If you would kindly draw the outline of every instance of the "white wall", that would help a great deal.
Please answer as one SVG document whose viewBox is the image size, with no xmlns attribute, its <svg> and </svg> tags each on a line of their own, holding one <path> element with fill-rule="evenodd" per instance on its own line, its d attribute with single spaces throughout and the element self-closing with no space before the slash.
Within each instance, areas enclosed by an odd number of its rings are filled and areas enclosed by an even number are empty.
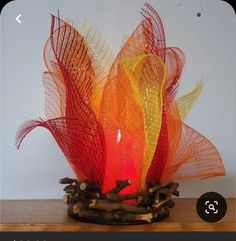
<svg viewBox="0 0 236 241">
<path fill-rule="evenodd" d="M 58 179 L 65 176 L 74 176 L 62 153 L 49 133 L 44 129 L 35 129 L 24 141 L 19 152 L 14 146 L 16 130 L 26 120 L 43 116 L 44 94 L 41 79 L 42 73 L 45 69 L 42 54 L 43 47 L 49 33 L 50 21 L 49 13 L 55 13 L 59 9 L 62 18 L 71 17 L 78 25 L 85 16 L 97 27 L 111 46 L 115 55 L 119 50 L 124 34 L 130 33 L 140 21 L 139 11 L 143 5 L 143 0 L 88 0 L 84 1 L 80 0 L 39 0 L 18 0 L 8 4 L 3 10 L 1 18 L 1 26 L 2 30 L 1 43 L 2 58 L 1 69 L 1 175 L 2 199 L 36 199 L 59 198 L 63 195 L 62 188 L 58 183 Z M 236 105 L 235 96 L 235 79 L 236 47 L 235 16 L 232 7 L 223 1 L 213 0 L 188 0 L 184 1 L 178 0 L 152 0 L 148 2 L 155 7 L 161 16 L 164 24 L 168 46 L 179 46 L 185 52 L 187 61 L 182 78 L 180 93 L 193 88 L 196 82 L 203 77 L 206 82 L 203 92 L 187 119 L 187 123 L 209 138 L 216 146 L 224 159 L 227 175 L 203 181 L 187 181 L 181 182 L 181 196 L 197 197 L 207 191 L 218 191 L 227 197 L 236 196 L 235 191 L 236 162 L 235 143 L 236 138 L 235 121 Z M 18 24 L 15 19 L 18 14 L 22 15 L 21 20 L 23 24 Z M 196 16 L 197 12 L 201 12 L 201 17 Z"/>
</svg>

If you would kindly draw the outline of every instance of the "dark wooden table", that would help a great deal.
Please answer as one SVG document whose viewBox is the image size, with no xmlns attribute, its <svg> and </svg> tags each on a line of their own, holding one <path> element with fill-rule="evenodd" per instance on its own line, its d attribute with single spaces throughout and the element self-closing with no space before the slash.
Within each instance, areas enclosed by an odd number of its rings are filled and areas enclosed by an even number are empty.
<svg viewBox="0 0 236 241">
<path fill-rule="evenodd" d="M 66 207 L 62 200 L 21 200 L 1 201 L 1 230 L 4 231 L 102 231 L 106 232 L 125 231 L 236 231 L 236 223 L 235 210 L 236 204 L 235 199 L 227 199 L 228 210 L 224 218 L 218 222 L 214 223 L 209 223 L 205 222 L 199 218 L 196 212 L 196 199 L 191 199 L 187 198 L 183 199 L 176 199 L 176 205 L 171 211 L 170 217 L 157 223 L 138 225 L 119 226 L 115 225 L 101 225 L 88 223 L 84 223 L 76 221 L 67 216 Z"/>
</svg>

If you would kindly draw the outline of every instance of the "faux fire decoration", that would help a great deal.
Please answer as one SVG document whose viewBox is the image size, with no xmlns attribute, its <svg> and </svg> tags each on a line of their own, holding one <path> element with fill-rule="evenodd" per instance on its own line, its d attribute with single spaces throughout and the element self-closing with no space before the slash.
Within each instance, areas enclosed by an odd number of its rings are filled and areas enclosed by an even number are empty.
<svg viewBox="0 0 236 241">
<path fill-rule="evenodd" d="M 202 82 L 198 83 L 193 90 L 176 100 L 176 95 L 185 60 L 183 52 L 178 47 L 166 47 L 165 35 L 161 19 L 153 7 L 146 3 L 141 11 L 142 20 L 124 44 L 116 58 L 112 60 L 110 52 L 105 42 L 90 24 L 84 24 L 80 30 L 75 29 L 72 25 L 55 16 L 51 16 L 51 32 L 44 49 L 44 58 L 47 71 L 42 75 L 46 94 L 46 101 L 45 110 L 46 120 L 32 120 L 24 123 L 18 132 L 16 145 L 17 149 L 26 135 L 33 129 L 40 126 L 48 129 L 51 133 L 60 147 L 76 175 L 77 179 L 64 178 L 59 181 L 63 184 L 68 184 L 63 191 L 67 193 L 64 198 L 68 206 L 68 213 L 78 219 L 91 222 L 128 224 L 150 222 L 156 221 L 168 216 L 170 207 L 174 206 L 172 194 L 178 196 L 178 185 L 175 181 L 181 179 L 198 178 L 202 179 L 225 174 L 223 162 L 217 150 L 209 140 L 183 122 L 186 115 L 202 90 Z"/>
</svg>

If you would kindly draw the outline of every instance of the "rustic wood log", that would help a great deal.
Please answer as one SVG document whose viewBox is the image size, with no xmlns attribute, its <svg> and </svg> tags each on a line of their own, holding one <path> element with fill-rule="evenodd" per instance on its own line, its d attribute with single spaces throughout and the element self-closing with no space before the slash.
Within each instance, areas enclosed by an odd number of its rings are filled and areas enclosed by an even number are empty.
<svg viewBox="0 0 236 241">
<path fill-rule="evenodd" d="M 162 184 L 158 184 L 154 186 L 153 185 L 150 189 L 149 187 L 149 192 L 153 193 L 154 192 L 157 190 L 161 189 L 165 187 L 166 187 L 172 183 L 170 182 Z"/>
<path fill-rule="evenodd" d="M 173 207 L 174 205 L 173 201 L 171 202 L 170 202 L 172 194 L 177 191 L 178 185 L 177 183 L 171 183 L 166 186 L 169 188 L 157 189 L 156 190 L 154 204 L 152 206 L 153 208 L 158 209 L 161 207 L 166 206 Z M 160 201 L 160 194 L 165 194 L 165 196 L 166 196 L 164 200 Z"/>
<path fill-rule="evenodd" d="M 150 181 L 150 183 L 149 181 L 147 185 L 148 189 L 157 185 L 158 185 L 158 183 L 154 181 Z"/>
<path fill-rule="evenodd" d="M 78 181 L 76 179 L 68 178 L 70 177 L 66 177 L 59 180 L 60 185 L 61 184 L 70 184 L 75 183 Z"/>
<path fill-rule="evenodd" d="M 154 196 L 147 192 L 148 193 L 139 193 L 136 200 L 138 202 L 136 203 L 142 206 L 151 206 L 153 204 L 154 200 Z"/>
<path fill-rule="evenodd" d="M 79 195 L 84 197 L 88 199 L 90 199 L 99 198 L 100 196 L 100 194 L 98 193 L 91 192 L 86 190 L 82 191 L 78 190 Z"/>
<path fill-rule="evenodd" d="M 96 211 L 88 209 L 82 209 L 78 211 L 77 212 L 76 214 L 80 216 L 78 217 L 82 217 L 86 219 L 92 220 L 96 222 L 96 220 L 103 220 L 103 213 L 99 211 Z"/>
<path fill-rule="evenodd" d="M 162 215 L 164 214 L 165 215 L 169 213 L 169 208 L 166 206 L 164 206 L 164 208 L 163 206 L 159 212 L 159 214 L 163 214 Z"/>
<path fill-rule="evenodd" d="M 82 190 L 86 190 L 92 192 L 100 192 L 101 190 L 100 185 L 88 182 L 88 181 L 84 182 L 81 182 L 81 184 L 80 189 Z"/>
<path fill-rule="evenodd" d="M 131 180 L 129 179 L 125 179 L 127 180 L 117 180 L 116 183 L 116 187 L 107 192 L 108 193 L 112 193 L 116 194 L 118 193 L 125 188 L 131 184 Z"/>
<path fill-rule="evenodd" d="M 121 195 L 113 193 L 107 193 L 106 195 L 107 199 L 111 200 L 109 201 L 117 202 L 121 202 L 125 200 L 136 199 L 138 195 L 138 193 L 125 194 Z"/>
<path fill-rule="evenodd" d="M 154 194 L 155 195 L 154 198 L 154 204 L 156 204 L 160 203 L 160 194 L 159 190 L 156 190 Z"/>
<path fill-rule="evenodd" d="M 157 189 L 154 193 L 155 197 L 154 200 L 154 204 L 156 204 L 161 203 L 159 202 L 165 200 L 169 193 L 169 189 L 167 188 L 163 188 L 161 189 Z"/>
<path fill-rule="evenodd" d="M 168 195 L 170 192 L 169 188 L 167 187 L 164 188 L 156 190 L 157 191 L 161 194 Z"/>
<path fill-rule="evenodd" d="M 162 207 L 166 205 L 167 205 L 167 201 L 166 200 L 162 200 L 164 201 L 160 201 L 159 203 L 155 203 L 151 206 L 157 210 Z"/>
<path fill-rule="evenodd" d="M 168 198 L 170 199 L 172 194 L 176 192 L 179 185 L 178 183 L 171 183 L 169 186 L 169 191 Z"/>
<path fill-rule="evenodd" d="M 66 192 L 67 190 L 74 189 L 76 190 L 76 186 L 71 184 L 70 184 L 66 186 L 65 186 L 63 190 L 64 191 Z"/>
<path fill-rule="evenodd" d="M 145 207 L 140 207 L 135 205 L 123 203 L 117 202 L 112 202 L 108 200 L 101 200 L 97 199 L 97 200 L 94 199 L 89 205 L 90 208 L 102 210 L 107 212 L 111 212 L 117 210 L 121 210 L 132 213 L 140 213 L 138 214 L 149 213 L 150 211 L 151 210 Z"/>
<path fill-rule="evenodd" d="M 63 197 L 64 204 L 65 203 L 67 203 L 68 199 L 72 196 L 69 194 L 65 194 Z"/>
<path fill-rule="evenodd" d="M 73 204 L 73 209 L 72 209 L 74 214 L 79 214 L 81 210 L 83 210 L 89 206 L 85 204 L 85 202 L 80 201 L 78 202 L 74 205 Z"/>
<path fill-rule="evenodd" d="M 163 186 L 163 187 L 159 189 L 159 188 L 156 189 L 154 193 L 155 196 L 154 201 L 154 205 L 157 205 L 161 202 L 159 201 L 165 199 L 169 193 L 169 189 Z M 163 197 L 164 194 L 164 198 Z"/>
<path fill-rule="evenodd" d="M 116 202 L 121 202 L 127 200 L 135 199 L 137 203 L 141 205 L 148 206 L 148 203 L 152 203 L 153 201 L 153 195 L 151 193 L 147 192 L 135 192 L 137 193 L 125 194 L 121 194 L 107 193 L 105 197 L 111 201 Z"/>
<path fill-rule="evenodd" d="M 67 188 L 69 189 L 65 190 L 66 193 L 73 195 L 77 193 L 77 190 L 72 188 L 71 189 Z"/>
<path fill-rule="evenodd" d="M 79 201 L 79 197 L 77 193 L 75 195 L 69 194 L 64 195 L 63 198 L 64 202 L 68 204 L 73 203 L 75 203 Z"/>
<path fill-rule="evenodd" d="M 85 191 L 86 190 L 90 192 L 100 193 L 101 192 L 101 188 L 100 185 L 88 182 L 87 182 L 85 187 Z"/>
<path fill-rule="evenodd" d="M 177 196 L 178 198 L 179 196 L 179 191 L 177 189 L 174 193 L 173 191 L 173 195 Z"/>
<path fill-rule="evenodd" d="M 175 202 L 173 200 L 169 200 L 167 203 L 167 205 L 169 208 L 173 208 L 175 206 Z"/>
<path fill-rule="evenodd" d="M 66 192 L 70 192 L 73 191 L 71 190 L 76 191 L 76 189 L 77 189 L 75 185 L 66 185 L 68 186 L 64 186 L 66 187 L 62 190 Z"/>
<path fill-rule="evenodd" d="M 86 180 L 81 180 L 83 181 L 78 181 L 80 182 L 76 183 L 76 186 L 79 190 L 84 191 L 86 188 L 88 184 L 87 185 L 88 181 Z"/>
</svg>

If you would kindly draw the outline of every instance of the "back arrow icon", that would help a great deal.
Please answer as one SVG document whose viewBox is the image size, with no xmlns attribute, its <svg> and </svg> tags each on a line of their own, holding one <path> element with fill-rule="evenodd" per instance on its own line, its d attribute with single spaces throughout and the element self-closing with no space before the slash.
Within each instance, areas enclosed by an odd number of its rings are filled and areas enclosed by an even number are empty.
<svg viewBox="0 0 236 241">
<path fill-rule="evenodd" d="M 16 17 L 16 21 L 19 23 L 21 23 L 20 16 L 21 18 L 21 14 L 20 14 Z"/>
</svg>

